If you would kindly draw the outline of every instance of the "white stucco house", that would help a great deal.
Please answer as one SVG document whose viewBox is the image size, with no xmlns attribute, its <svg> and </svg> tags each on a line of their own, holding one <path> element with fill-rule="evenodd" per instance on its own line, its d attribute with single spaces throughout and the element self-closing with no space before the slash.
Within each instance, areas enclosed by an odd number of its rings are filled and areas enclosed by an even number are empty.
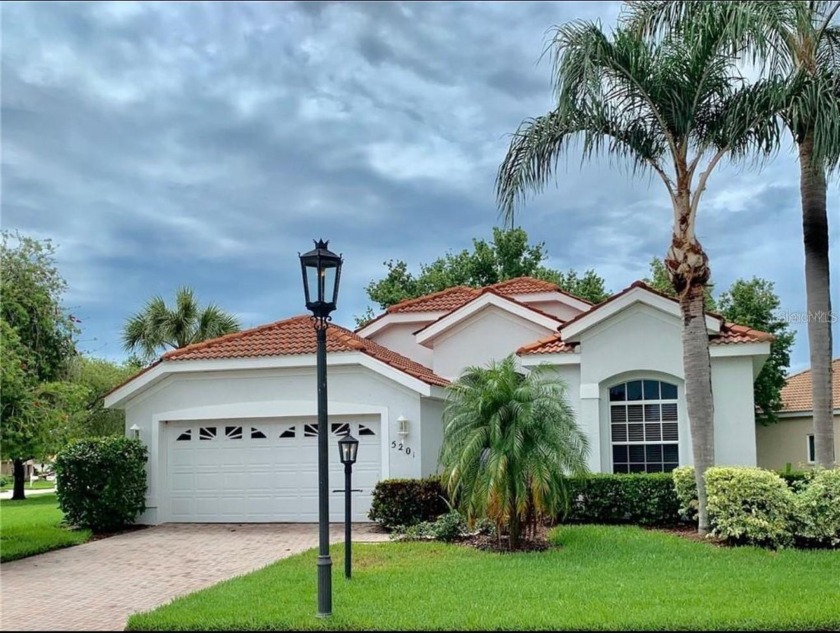
<svg viewBox="0 0 840 633">
<path fill-rule="evenodd" d="M 677 302 L 638 282 L 595 306 L 540 280 L 520 278 L 479 289 L 457 287 L 395 305 L 356 332 L 331 324 L 328 330 L 328 398 L 331 430 L 336 439 L 348 429 L 361 441 L 353 486 L 364 490 L 354 499 L 354 520 L 366 521 L 372 488 L 380 478 L 421 477 L 435 472 L 443 434 L 442 416 L 446 385 L 465 368 L 516 353 L 524 370 L 543 362 L 551 366 L 568 386 L 568 398 L 591 441 L 590 470 L 597 472 L 658 472 L 693 463 L 685 404 L 679 307 Z M 298 316 L 169 352 L 106 397 L 105 405 L 126 411 L 126 430 L 135 425 L 149 450 L 147 507 L 140 522 L 317 522 L 315 334 L 309 316 Z M 706 320 L 711 352 L 717 461 L 721 464 L 756 465 L 756 432 L 752 384 L 770 350 L 770 336 L 708 314 Z M 331 488 L 343 486 L 337 448 L 331 451 Z M 331 503 L 332 520 L 342 520 L 339 492 Z"/>
</svg>

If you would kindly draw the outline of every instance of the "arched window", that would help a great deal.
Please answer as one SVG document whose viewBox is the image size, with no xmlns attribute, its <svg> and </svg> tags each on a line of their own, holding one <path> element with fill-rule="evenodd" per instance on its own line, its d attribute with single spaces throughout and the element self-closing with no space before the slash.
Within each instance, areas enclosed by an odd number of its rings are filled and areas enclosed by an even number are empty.
<svg viewBox="0 0 840 633">
<path fill-rule="evenodd" d="M 678 452 L 678 402 L 676 385 L 656 380 L 633 380 L 610 387 L 610 424 L 613 473 L 670 472 L 679 465 Z"/>
</svg>

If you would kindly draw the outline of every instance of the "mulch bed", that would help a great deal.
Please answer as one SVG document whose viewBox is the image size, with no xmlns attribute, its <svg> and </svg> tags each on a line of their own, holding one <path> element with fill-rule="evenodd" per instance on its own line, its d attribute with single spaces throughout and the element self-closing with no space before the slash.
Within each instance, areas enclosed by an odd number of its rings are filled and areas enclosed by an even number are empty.
<svg viewBox="0 0 840 633">
<path fill-rule="evenodd" d="M 537 533 L 535 539 L 521 539 L 518 549 L 510 550 L 508 543 L 508 536 L 502 536 L 500 540 L 497 536 L 485 535 L 475 535 L 466 537 L 458 540 L 458 543 L 484 551 L 500 553 L 517 553 L 540 552 L 545 551 L 555 546 L 549 542 L 547 538 L 549 530 L 544 526 L 537 527 Z"/>
<path fill-rule="evenodd" d="M 731 546 L 719 538 L 713 537 L 705 537 L 700 535 L 695 526 L 687 525 L 679 525 L 668 528 L 661 527 L 659 528 L 648 528 L 654 531 L 668 533 L 686 539 L 711 545 L 718 547 L 729 547 Z"/>
</svg>

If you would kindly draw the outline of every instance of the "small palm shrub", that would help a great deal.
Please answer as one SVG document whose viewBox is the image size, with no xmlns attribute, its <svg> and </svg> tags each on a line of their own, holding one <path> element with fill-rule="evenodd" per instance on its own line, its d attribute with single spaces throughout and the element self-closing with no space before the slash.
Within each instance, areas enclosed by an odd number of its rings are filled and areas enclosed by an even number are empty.
<svg viewBox="0 0 840 633">
<path fill-rule="evenodd" d="M 515 358 L 510 356 L 485 368 L 470 367 L 447 388 L 448 394 L 444 414 L 444 436 L 440 460 L 443 471 L 443 483 L 453 504 L 471 522 L 484 517 L 494 520 L 499 534 L 507 534 L 509 547 L 516 550 L 522 537 L 534 536 L 539 522 L 547 517 L 553 519 L 569 501 L 564 475 L 579 475 L 586 472 L 587 438 L 576 424 L 573 412 L 566 399 L 564 385 L 548 367 L 536 367 L 527 374 L 518 372 Z"/>
<path fill-rule="evenodd" d="M 840 467 L 829 470 L 820 470 L 815 472 L 801 492 L 796 495 L 795 506 L 795 522 L 796 536 L 803 544 L 833 547 L 840 547 Z"/>
<path fill-rule="evenodd" d="M 793 491 L 776 473 L 758 468 L 734 467 L 714 467 L 707 470 L 705 476 L 708 498 L 708 511 L 713 535 L 735 543 L 765 546 L 776 548 L 791 544 L 793 540 L 793 525 L 791 520 L 794 514 L 795 498 Z"/>
</svg>

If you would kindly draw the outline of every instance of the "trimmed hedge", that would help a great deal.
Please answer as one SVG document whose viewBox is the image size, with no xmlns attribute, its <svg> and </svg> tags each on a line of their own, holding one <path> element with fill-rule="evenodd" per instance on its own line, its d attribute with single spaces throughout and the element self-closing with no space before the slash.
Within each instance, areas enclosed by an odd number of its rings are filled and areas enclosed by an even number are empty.
<svg viewBox="0 0 840 633">
<path fill-rule="evenodd" d="M 569 507 L 567 513 L 560 517 L 560 521 L 583 523 L 627 523 L 645 526 L 665 526 L 677 524 L 680 520 L 679 510 L 680 504 L 675 490 L 673 477 L 669 474 L 592 474 L 585 476 L 566 479 L 569 496 Z"/>
<path fill-rule="evenodd" d="M 805 488 L 795 496 L 795 535 L 799 545 L 836 547 L 840 546 L 840 467 L 829 470 L 817 470 L 811 476 Z"/>
<path fill-rule="evenodd" d="M 378 482 L 374 488 L 369 518 L 388 530 L 416 525 L 423 522 L 433 522 L 441 515 L 449 511 L 447 495 L 438 476 L 424 479 L 391 479 Z"/>
<path fill-rule="evenodd" d="M 132 523 L 137 516 L 145 510 L 146 474 L 144 469 L 149 456 L 146 446 L 138 440 L 121 437 L 101 437 L 80 440 L 70 445 L 59 453 L 55 461 L 57 480 L 57 496 L 60 509 L 64 512 L 66 521 L 72 525 L 90 529 L 97 533 L 114 531 Z"/>
</svg>

